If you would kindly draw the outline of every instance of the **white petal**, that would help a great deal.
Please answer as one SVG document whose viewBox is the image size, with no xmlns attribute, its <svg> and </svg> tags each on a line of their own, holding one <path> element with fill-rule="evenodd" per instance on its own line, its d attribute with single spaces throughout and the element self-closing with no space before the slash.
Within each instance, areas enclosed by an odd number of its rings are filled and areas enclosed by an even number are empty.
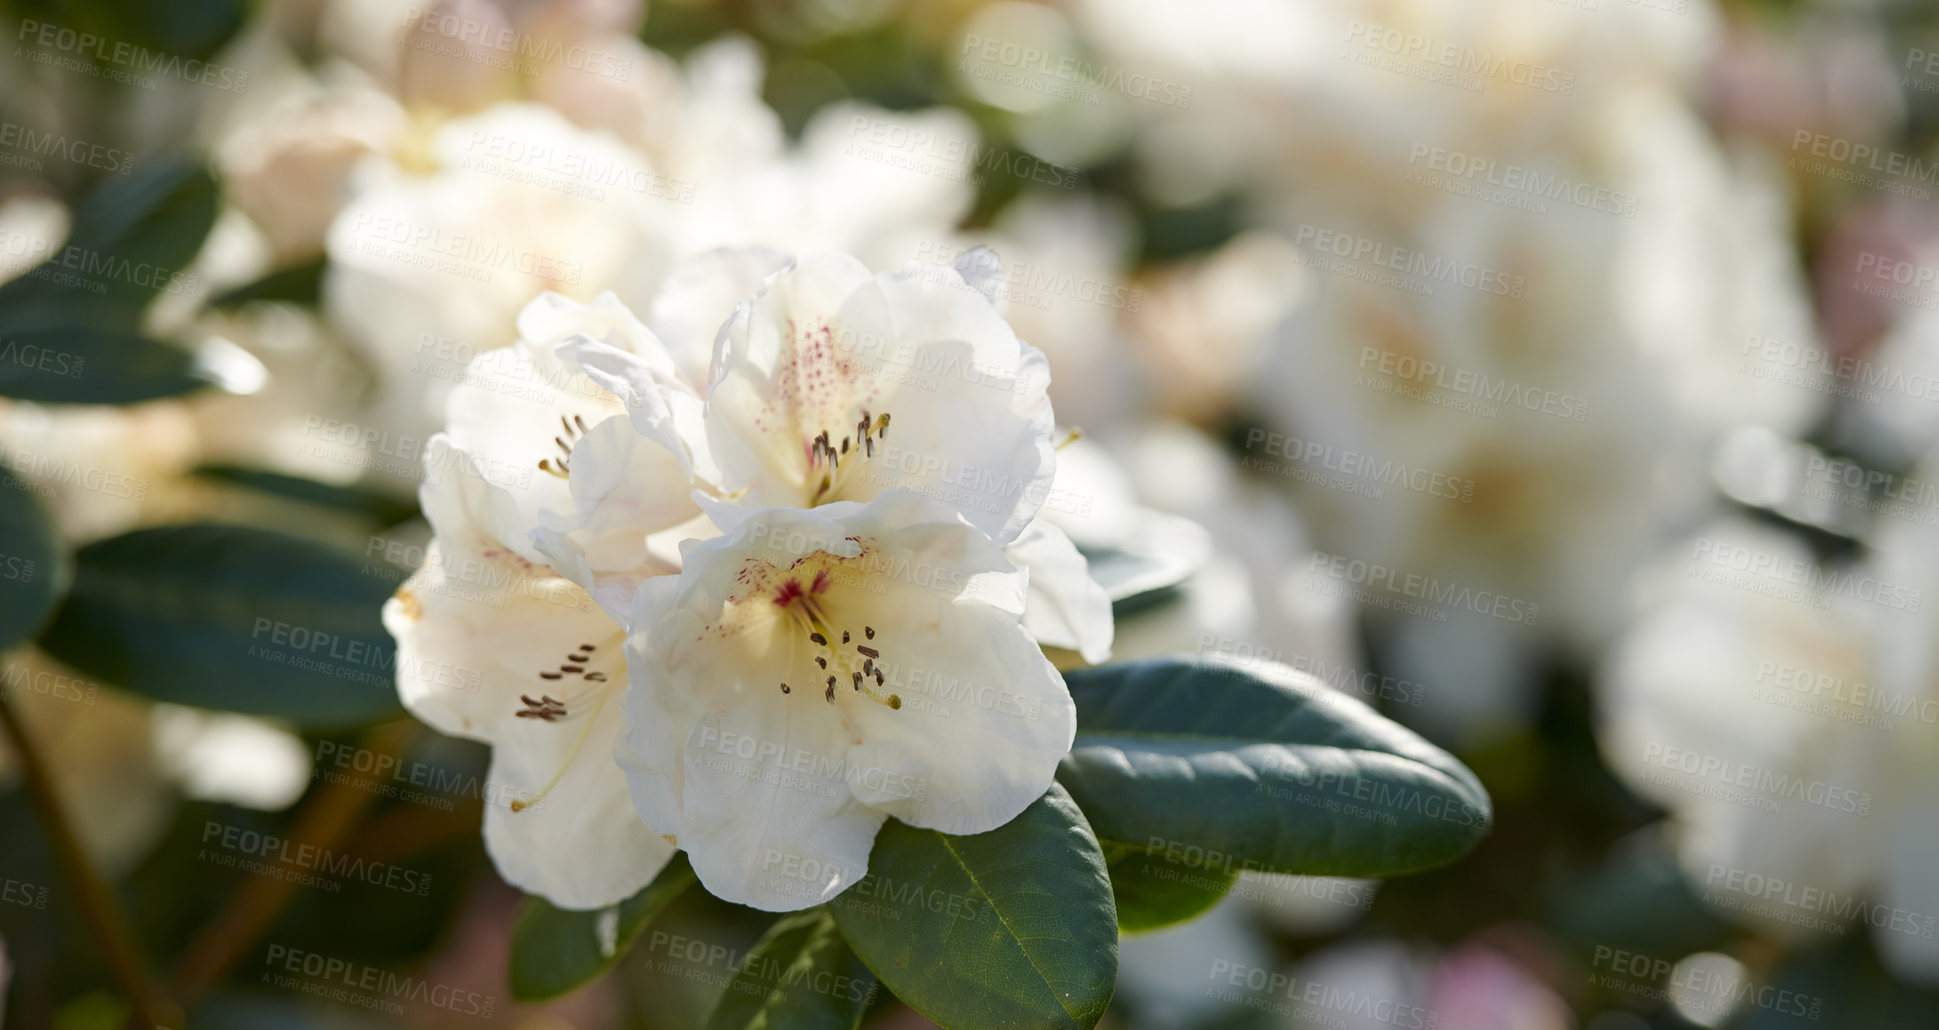
<svg viewBox="0 0 1939 1030">
<path fill-rule="evenodd" d="M 1029 589 L 1023 621 L 1026 628 L 1042 644 L 1077 651 L 1087 664 L 1101 664 L 1109 659 L 1114 631 L 1111 599 L 1101 585 L 1091 577 L 1086 559 L 1063 531 L 1041 518 L 1034 520 L 1005 551 L 1008 558 L 1029 571 Z"/>
<path fill-rule="evenodd" d="M 654 330 L 666 344 L 677 368 L 688 382 L 704 391 L 711 382 L 716 339 L 738 304 L 755 296 L 773 274 L 788 266 L 790 256 L 778 250 L 759 246 L 711 250 L 689 259 L 670 272 L 653 302 L 650 317 Z"/>
<path fill-rule="evenodd" d="M 686 815 L 680 841 L 702 883 L 719 898 L 770 911 L 797 911 L 829 900 L 865 875 L 870 849 L 886 816 L 852 797 L 841 775 L 815 771 L 844 767 L 847 748 L 838 724 L 814 697 L 757 696 L 721 712 L 704 712 L 693 724 L 685 742 L 683 804 Z"/>
<path fill-rule="evenodd" d="M 565 513 L 543 512 L 544 525 L 532 532 L 536 550 L 564 575 L 591 593 L 622 624 L 631 610 L 632 590 L 643 577 L 678 571 L 676 566 L 654 558 L 646 549 L 646 538 L 694 519 L 701 512 L 691 499 L 685 463 L 657 443 L 639 434 L 625 416 L 614 416 L 599 424 L 574 446 L 569 482 L 572 510 Z"/>
<path fill-rule="evenodd" d="M 484 823 L 485 844 L 506 882 L 566 909 L 595 909 L 618 903 L 649 883 L 675 851 L 674 846 L 640 820 L 629 801 L 626 780 L 611 754 L 622 725 L 617 689 L 609 693 L 603 707 L 566 721 L 519 720 L 494 745 Z M 519 810 L 511 811 L 511 802 L 530 802 Z"/>
</svg>

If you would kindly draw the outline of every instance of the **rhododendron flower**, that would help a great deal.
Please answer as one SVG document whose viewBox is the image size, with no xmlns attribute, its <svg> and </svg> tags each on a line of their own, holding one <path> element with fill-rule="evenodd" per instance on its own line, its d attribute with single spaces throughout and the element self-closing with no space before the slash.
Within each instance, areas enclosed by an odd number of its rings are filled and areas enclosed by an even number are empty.
<svg viewBox="0 0 1939 1030">
<path fill-rule="evenodd" d="M 798 910 L 828 900 L 864 875 L 874 837 L 888 816 L 952 835 L 984 832 L 1004 825 L 1045 792 L 1074 737 L 1075 711 L 1063 681 L 1022 623 L 1027 576 L 990 537 L 956 511 L 908 490 L 889 490 L 867 501 L 756 510 L 719 538 L 685 545 L 680 576 L 651 578 L 639 590 L 626 654 L 631 680 L 619 757 L 644 824 L 675 837 L 708 890 L 725 899 L 769 910 Z"/>
</svg>

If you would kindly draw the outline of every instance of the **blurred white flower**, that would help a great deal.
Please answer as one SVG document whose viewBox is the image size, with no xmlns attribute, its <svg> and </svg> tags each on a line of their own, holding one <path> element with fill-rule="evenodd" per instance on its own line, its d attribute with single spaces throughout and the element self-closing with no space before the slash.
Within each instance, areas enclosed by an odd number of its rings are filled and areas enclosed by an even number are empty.
<svg viewBox="0 0 1939 1030">
<path fill-rule="evenodd" d="M 302 740 L 290 732 L 259 718 L 158 704 L 152 714 L 156 750 L 162 765 L 178 782 L 187 798 L 225 802 L 272 811 L 286 808 L 302 795 L 311 777 L 311 758 Z"/>
<path fill-rule="evenodd" d="M 1821 564 L 1793 537 L 1774 529 L 1728 520 L 1710 525 L 1648 571 L 1642 582 L 1643 614 L 1605 662 L 1599 684 L 1600 740 L 1606 759 L 1634 790 L 1672 811 L 1679 860 L 1693 889 L 1722 914 L 1780 936 L 1814 942 L 1856 920 L 1868 923 L 1884 960 L 1901 976 L 1939 983 L 1939 951 L 1924 934 L 1939 921 L 1939 893 L 1930 885 L 1929 862 L 1939 835 L 1939 815 L 1926 790 L 1939 750 L 1939 653 L 1932 647 L 1931 592 L 1939 586 L 1939 563 L 1929 528 L 1903 526 L 1885 534 L 1878 552 L 1862 563 Z"/>
<path fill-rule="evenodd" d="M 1027 578 L 986 535 L 947 506 L 898 489 L 861 503 L 841 501 L 810 510 L 766 508 L 714 540 L 686 546 L 680 576 L 650 580 L 640 590 L 627 648 L 633 686 L 627 696 L 627 730 L 619 752 L 642 820 L 676 837 L 708 890 L 725 899 L 769 910 L 794 910 L 824 902 L 864 876 L 876 832 L 888 816 L 948 834 L 977 834 L 1004 825 L 1044 792 L 1075 731 L 1074 708 L 1061 679 L 1022 624 Z"/>
</svg>

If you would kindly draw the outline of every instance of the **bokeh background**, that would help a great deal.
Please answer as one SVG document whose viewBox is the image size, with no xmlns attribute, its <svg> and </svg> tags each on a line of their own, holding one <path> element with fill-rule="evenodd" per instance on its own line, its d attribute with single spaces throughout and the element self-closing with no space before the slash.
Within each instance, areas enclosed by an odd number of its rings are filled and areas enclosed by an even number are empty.
<svg viewBox="0 0 1939 1030">
<path fill-rule="evenodd" d="M 1120 588 L 1117 657 L 1186 652 L 1297 666 L 1424 734 L 1470 764 L 1494 796 L 1498 825 L 1477 851 L 1443 870 L 1384 883 L 1246 874 L 1225 902 L 1190 924 L 1126 939 L 1110 1027 L 1126 1030 L 1921 1027 L 1939 1024 L 1939 486 L 1939 11 L 1905 0 L 734 0 L 9 0 L 0 13 L 0 293 L 13 346 L 0 350 L 0 458 L 74 548 L 189 520 L 269 527 L 354 556 L 370 613 L 423 556 L 414 489 L 446 393 L 477 356 L 512 343 L 516 311 L 539 292 L 616 293 L 658 329 L 691 329 L 654 304 L 682 262 L 726 245 L 845 249 L 882 271 L 987 245 L 1004 264 L 1001 300 L 1022 336 L 1050 355 L 1059 422 L 1078 428 L 1047 510 Z M 86 633 L 56 630 L 5 655 L 0 690 L 40 748 L 82 847 L 126 905 L 137 943 L 201 1027 L 697 1028 L 762 922 L 692 891 L 600 984 L 545 1007 L 514 1004 L 504 976 L 519 895 L 495 877 L 477 835 L 485 753 L 387 712 L 301 726 L 214 710 L 249 677 L 218 677 L 192 698 L 141 689 L 142 652 L 101 677 Z M 0 744 L 0 974 L 6 1027 L 115 1028 L 128 1015 L 8 744 Z M 18 333 L 76 297 L 162 351 L 20 347 Z M 154 401 L 65 403 L 88 361 L 173 368 L 200 388 Z M 388 665 L 336 655 L 318 673 L 383 707 Z M 871 1026 L 928 1025 L 887 1003 Z"/>
</svg>

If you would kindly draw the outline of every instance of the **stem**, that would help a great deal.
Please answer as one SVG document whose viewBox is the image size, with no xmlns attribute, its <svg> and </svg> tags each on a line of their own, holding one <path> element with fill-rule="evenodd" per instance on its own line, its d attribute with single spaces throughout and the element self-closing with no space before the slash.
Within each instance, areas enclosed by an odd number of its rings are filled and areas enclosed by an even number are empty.
<svg viewBox="0 0 1939 1030">
<path fill-rule="evenodd" d="M 57 858 L 76 894 L 82 914 L 115 976 L 128 995 L 136 1017 L 141 1023 L 154 1028 L 182 1027 L 180 1008 L 162 991 L 147 965 L 118 901 L 94 869 L 73 830 L 38 749 L 4 694 L 0 694 L 0 723 L 20 760 L 24 781 Z"/>
<path fill-rule="evenodd" d="M 221 979 L 278 916 L 297 886 L 294 881 L 258 876 L 244 883 L 216 919 L 199 930 L 173 970 L 177 995 L 190 1001 Z M 300 811 L 288 835 L 290 846 L 327 850 L 341 840 L 376 795 L 345 779 L 326 782 Z M 366 749 L 379 755 L 400 755 L 420 730 L 415 721 L 401 721 L 371 729 L 363 742 Z"/>
</svg>

